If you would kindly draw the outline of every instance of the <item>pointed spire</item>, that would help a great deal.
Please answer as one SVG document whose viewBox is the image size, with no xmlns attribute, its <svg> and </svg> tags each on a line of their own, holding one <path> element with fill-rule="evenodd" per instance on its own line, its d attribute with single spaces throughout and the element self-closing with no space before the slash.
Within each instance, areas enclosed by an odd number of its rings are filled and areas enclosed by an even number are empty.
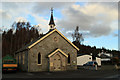
<svg viewBox="0 0 120 80">
<path fill-rule="evenodd" d="M 50 29 L 54 29 L 55 25 L 53 15 L 53 8 L 51 8 L 51 16 L 49 24 L 50 28 Z"/>
<path fill-rule="evenodd" d="M 54 25 L 55 26 L 54 20 L 53 17 L 53 8 L 51 8 L 51 16 L 50 20 L 49 25 Z"/>
</svg>

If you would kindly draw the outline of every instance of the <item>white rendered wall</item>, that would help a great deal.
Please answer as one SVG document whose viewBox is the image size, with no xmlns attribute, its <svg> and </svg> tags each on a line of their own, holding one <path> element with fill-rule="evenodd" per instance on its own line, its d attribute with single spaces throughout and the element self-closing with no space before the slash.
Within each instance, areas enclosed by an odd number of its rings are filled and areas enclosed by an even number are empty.
<svg viewBox="0 0 120 80">
<path fill-rule="evenodd" d="M 82 66 L 84 65 L 82 64 L 88 63 L 86 62 L 92 61 L 92 56 L 88 55 L 81 55 L 83 56 L 78 56 L 77 59 L 77 65 Z"/>
<path fill-rule="evenodd" d="M 101 66 L 101 58 L 96 57 L 96 61 L 98 64 L 98 66 Z"/>
</svg>

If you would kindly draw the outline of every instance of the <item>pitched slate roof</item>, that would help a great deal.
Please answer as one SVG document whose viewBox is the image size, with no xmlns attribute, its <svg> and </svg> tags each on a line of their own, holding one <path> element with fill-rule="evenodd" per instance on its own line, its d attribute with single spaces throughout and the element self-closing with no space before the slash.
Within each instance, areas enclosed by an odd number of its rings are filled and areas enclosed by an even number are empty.
<svg viewBox="0 0 120 80">
<path fill-rule="evenodd" d="M 79 53 L 81 54 L 77 54 L 77 56 L 89 55 L 92 56 L 90 54 L 86 53 Z"/>
<path fill-rule="evenodd" d="M 43 35 L 43 36 L 36 39 L 32 41 L 26 45 L 15 52 L 16 53 L 20 52 L 24 50 L 27 50 L 29 48 L 27 47 L 31 45 L 41 38 L 47 34 L 49 33 L 47 33 Z"/>
</svg>

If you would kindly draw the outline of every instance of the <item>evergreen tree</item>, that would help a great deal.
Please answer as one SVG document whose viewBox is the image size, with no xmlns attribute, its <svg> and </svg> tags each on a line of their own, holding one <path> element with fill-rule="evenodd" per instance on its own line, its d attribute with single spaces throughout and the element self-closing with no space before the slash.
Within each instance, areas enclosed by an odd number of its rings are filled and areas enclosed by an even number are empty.
<svg viewBox="0 0 120 80">
<path fill-rule="evenodd" d="M 12 28 L 7 31 L 4 31 L 2 34 L 2 56 L 4 56 L 8 54 L 13 55 L 14 55 L 14 52 L 23 47 L 27 44 L 31 42 L 33 40 L 37 39 L 38 37 L 42 37 L 43 35 L 44 34 L 39 34 L 38 30 L 33 27 L 35 26 L 31 26 L 29 22 L 15 22 L 12 24 Z"/>
</svg>

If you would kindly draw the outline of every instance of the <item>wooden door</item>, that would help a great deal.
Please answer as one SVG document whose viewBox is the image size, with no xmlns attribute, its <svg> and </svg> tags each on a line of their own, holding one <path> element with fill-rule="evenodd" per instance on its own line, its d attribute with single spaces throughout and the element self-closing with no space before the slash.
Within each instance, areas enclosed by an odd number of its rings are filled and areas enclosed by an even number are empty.
<svg viewBox="0 0 120 80">
<path fill-rule="evenodd" d="M 59 55 L 57 53 L 54 57 L 53 63 L 54 71 L 60 71 L 61 69 L 61 59 Z"/>
</svg>

